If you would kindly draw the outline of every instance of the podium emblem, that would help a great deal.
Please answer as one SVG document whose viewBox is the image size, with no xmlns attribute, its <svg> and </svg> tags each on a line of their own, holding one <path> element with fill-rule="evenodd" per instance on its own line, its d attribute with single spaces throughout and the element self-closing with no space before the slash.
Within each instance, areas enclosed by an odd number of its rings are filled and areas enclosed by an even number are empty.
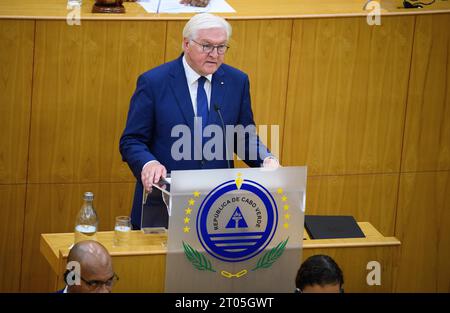
<svg viewBox="0 0 450 313">
<path fill-rule="evenodd" d="M 249 180 L 244 180 L 239 176 L 234 180 L 230 180 L 216 187 L 206 196 L 199 208 L 196 225 L 198 238 L 206 252 L 213 257 L 226 262 L 240 262 L 252 258 L 262 252 L 272 239 L 276 231 L 278 222 L 278 212 L 276 203 L 269 191 L 257 182 Z"/>
<path fill-rule="evenodd" d="M 226 227 L 227 228 L 248 228 L 248 226 L 239 208 L 240 207 L 237 207 L 231 218 L 228 223 Z"/>
<path fill-rule="evenodd" d="M 166 292 L 178 292 L 188 290 L 192 292 L 292 292 L 292 278 L 298 270 L 298 260 L 301 260 L 301 251 L 303 235 L 306 174 L 306 167 L 285 167 L 274 170 L 267 170 L 258 168 L 240 169 L 228 169 L 172 171 L 172 215 L 170 219 L 170 234 L 168 238 L 168 252 L 166 260 Z"/>
</svg>

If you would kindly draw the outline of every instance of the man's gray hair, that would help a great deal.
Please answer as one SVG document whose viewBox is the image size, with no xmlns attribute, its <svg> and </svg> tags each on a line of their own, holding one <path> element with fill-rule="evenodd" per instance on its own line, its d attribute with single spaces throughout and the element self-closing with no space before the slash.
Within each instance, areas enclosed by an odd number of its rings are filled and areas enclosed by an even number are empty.
<svg viewBox="0 0 450 313">
<path fill-rule="evenodd" d="M 194 16 L 187 22 L 183 30 L 183 37 L 189 39 L 195 39 L 198 31 L 203 29 L 218 28 L 222 28 L 226 30 L 227 36 L 227 42 L 231 36 L 232 32 L 232 28 L 230 24 L 223 18 L 209 13 L 202 13 Z"/>
</svg>

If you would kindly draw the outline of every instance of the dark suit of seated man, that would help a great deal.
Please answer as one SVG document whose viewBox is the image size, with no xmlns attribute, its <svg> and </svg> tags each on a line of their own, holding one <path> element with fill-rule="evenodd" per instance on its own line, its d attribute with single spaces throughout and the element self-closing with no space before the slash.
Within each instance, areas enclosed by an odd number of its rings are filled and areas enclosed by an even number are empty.
<svg viewBox="0 0 450 313">
<path fill-rule="evenodd" d="M 64 279 L 67 286 L 59 292 L 65 293 L 110 293 L 116 280 L 119 278 L 114 274 L 111 256 L 105 247 L 96 241 L 81 241 L 73 246 L 69 253 L 67 263 L 67 270 L 64 274 Z"/>
<path fill-rule="evenodd" d="M 256 133 L 250 97 L 248 76 L 236 68 L 223 64 L 232 30 L 230 24 L 223 18 L 203 12 L 192 17 L 184 27 L 182 44 L 183 54 L 177 59 L 159 66 L 141 75 L 131 100 L 126 126 L 120 141 L 120 150 L 123 160 L 127 162 L 137 180 L 131 216 L 133 227 L 140 229 L 143 189 L 150 191 L 153 183 L 156 183 L 169 172 L 175 170 L 216 169 L 233 167 L 233 151 L 250 167 L 279 167 L 278 161 L 260 141 Z M 155 216 L 151 227 L 168 226 L 167 210 L 163 208 Z M 213 133 L 222 133 L 218 145 L 209 145 L 213 140 Z M 231 128 L 248 130 L 244 134 L 228 130 Z M 230 144 L 228 138 L 234 138 L 234 142 Z M 180 131 L 188 129 L 188 134 Z"/>
</svg>

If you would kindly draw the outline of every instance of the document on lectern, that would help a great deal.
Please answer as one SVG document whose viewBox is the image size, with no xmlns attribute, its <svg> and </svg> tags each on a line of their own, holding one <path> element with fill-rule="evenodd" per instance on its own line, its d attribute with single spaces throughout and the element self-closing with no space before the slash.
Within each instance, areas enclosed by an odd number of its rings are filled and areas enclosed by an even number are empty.
<svg viewBox="0 0 450 313">
<path fill-rule="evenodd" d="M 164 216 L 166 210 L 169 217 L 171 216 L 172 203 L 172 199 L 170 191 L 171 189 L 171 181 L 170 177 L 161 177 L 158 183 L 152 184 L 152 188 L 150 192 L 147 192 L 144 188 L 142 196 L 141 223 L 141 229 L 146 233 L 167 233 L 167 226 L 162 227 L 165 224 L 163 220 L 160 220 L 161 216 Z M 154 221 L 156 217 L 157 222 Z"/>
<path fill-rule="evenodd" d="M 237 12 L 224 0 L 211 0 L 209 4 L 205 7 L 197 7 L 184 4 L 180 4 L 180 0 L 141 0 L 137 2 L 149 13 L 203 13 L 207 12 L 212 13 L 232 13 Z"/>
</svg>

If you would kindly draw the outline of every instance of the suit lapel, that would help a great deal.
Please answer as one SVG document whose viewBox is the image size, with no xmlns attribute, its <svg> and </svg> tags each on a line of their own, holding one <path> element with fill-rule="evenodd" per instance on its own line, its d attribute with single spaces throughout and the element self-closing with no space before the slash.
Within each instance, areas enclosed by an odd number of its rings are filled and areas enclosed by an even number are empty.
<svg viewBox="0 0 450 313">
<path fill-rule="evenodd" d="M 187 81 L 186 76 L 182 62 L 182 55 L 174 64 L 174 66 L 171 72 L 170 86 L 177 100 L 177 103 L 190 129 L 193 130 L 194 128 L 194 113 L 190 95 Z"/>
</svg>

